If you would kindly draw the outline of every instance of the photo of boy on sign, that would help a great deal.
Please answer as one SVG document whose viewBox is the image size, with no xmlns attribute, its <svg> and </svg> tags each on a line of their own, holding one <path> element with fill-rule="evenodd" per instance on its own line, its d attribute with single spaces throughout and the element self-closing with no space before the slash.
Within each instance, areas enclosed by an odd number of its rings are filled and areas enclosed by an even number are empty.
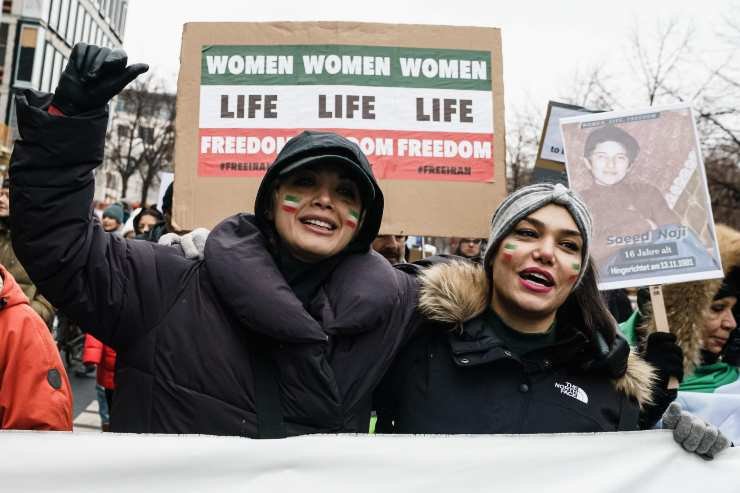
<svg viewBox="0 0 740 493">
<path fill-rule="evenodd" d="M 580 192 L 591 208 L 608 208 L 613 205 L 613 195 L 639 198 L 639 203 L 629 203 L 611 223 L 602 225 L 603 229 L 609 229 L 612 234 L 629 234 L 635 229 L 648 230 L 657 228 L 659 224 L 677 224 L 681 222 L 677 214 L 668 206 L 662 193 L 654 186 L 638 179 L 626 179 L 640 150 L 638 142 L 630 134 L 618 127 L 610 125 L 598 128 L 589 134 L 584 147 L 583 164 L 591 173 L 595 185 Z"/>
<path fill-rule="evenodd" d="M 583 198 L 591 210 L 594 218 L 594 257 L 599 269 L 600 289 L 678 282 L 715 277 L 719 269 L 711 212 L 702 168 L 697 163 L 698 148 L 692 135 L 693 122 L 687 109 L 680 112 L 668 111 L 619 116 L 615 113 L 605 113 L 562 120 L 563 139 L 568 159 L 566 165 L 571 185 Z"/>
</svg>

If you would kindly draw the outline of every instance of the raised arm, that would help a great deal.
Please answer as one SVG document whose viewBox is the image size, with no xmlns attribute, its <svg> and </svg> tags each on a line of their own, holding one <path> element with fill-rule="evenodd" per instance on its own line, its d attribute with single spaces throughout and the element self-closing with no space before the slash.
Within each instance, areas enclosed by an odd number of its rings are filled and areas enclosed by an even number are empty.
<svg viewBox="0 0 740 493">
<path fill-rule="evenodd" d="M 11 220 L 13 246 L 18 257 L 42 294 L 83 328 L 114 348 L 125 344 L 136 332 L 145 330 L 158 320 L 158 313 L 167 308 L 167 300 L 174 295 L 176 282 L 187 274 L 189 262 L 170 249 L 145 242 L 127 241 L 105 232 L 94 217 L 91 205 L 94 188 L 93 169 L 102 162 L 105 136 L 108 121 L 107 101 L 147 68 L 144 64 L 126 67 L 126 55 L 123 51 L 77 44 L 54 95 L 43 94 L 28 90 L 18 95 L 16 102 L 21 139 L 15 145 L 10 167 L 11 193 L 14 210 Z M 125 326 L 125 334 L 119 331 L 119 325 Z"/>
</svg>

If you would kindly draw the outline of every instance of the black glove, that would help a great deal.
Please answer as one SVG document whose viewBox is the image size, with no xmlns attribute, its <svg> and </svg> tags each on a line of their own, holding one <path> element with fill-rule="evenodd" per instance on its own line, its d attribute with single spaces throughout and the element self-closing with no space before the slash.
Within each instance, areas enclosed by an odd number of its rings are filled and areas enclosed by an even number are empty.
<svg viewBox="0 0 740 493">
<path fill-rule="evenodd" d="M 649 363 L 657 370 L 661 382 L 665 387 L 671 377 L 676 377 L 680 382 L 684 377 L 683 363 L 683 353 L 681 347 L 676 344 L 676 337 L 674 334 L 665 332 L 655 332 L 648 336 L 644 355 L 644 359 Z"/>
<path fill-rule="evenodd" d="M 722 352 L 724 362 L 733 366 L 740 366 L 740 328 L 736 328 L 731 332 Z"/>
<path fill-rule="evenodd" d="M 149 67 L 145 64 L 134 64 L 127 67 L 127 54 L 121 49 L 112 49 L 79 43 L 74 46 L 69 60 L 61 76 L 51 103 L 67 116 L 77 115 L 95 109 L 102 108 L 128 84 L 139 75 L 147 71 Z"/>
<path fill-rule="evenodd" d="M 627 369 L 627 364 L 630 351 L 630 346 L 624 337 L 619 333 L 615 334 L 614 344 L 610 347 L 607 343 L 604 337 L 600 332 L 596 331 L 594 341 L 597 351 L 595 357 L 585 365 L 589 370 L 603 374 L 615 379 L 623 376 Z"/>
</svg>

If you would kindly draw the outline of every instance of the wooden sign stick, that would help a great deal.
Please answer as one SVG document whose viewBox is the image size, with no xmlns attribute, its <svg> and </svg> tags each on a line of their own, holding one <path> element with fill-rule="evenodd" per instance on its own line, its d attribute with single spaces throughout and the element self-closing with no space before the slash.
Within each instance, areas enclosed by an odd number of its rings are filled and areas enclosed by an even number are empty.
<svg viewBox="0 0 740 493">
<path fill-rule="evenodd" d="M 657 332 L 670 332 L 662 289 L 662 285 L 652 285 L 649 288 L 653 314 L 655 321 Z M 670 390 L 678 388 L 679 383 L 676 377 L 670 377 L 667 388 Z"/>
</svg>

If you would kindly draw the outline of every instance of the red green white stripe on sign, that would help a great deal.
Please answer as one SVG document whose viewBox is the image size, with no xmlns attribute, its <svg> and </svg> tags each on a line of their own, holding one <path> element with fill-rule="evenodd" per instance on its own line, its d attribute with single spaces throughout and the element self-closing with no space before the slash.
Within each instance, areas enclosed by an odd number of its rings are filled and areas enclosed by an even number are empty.
<svg viewBox="0 0 740 493">
<path fill-rule="evenodd" d="M 349 212 L 349 216 L 346 220 L 345 222 L 347 226 L 354 228 L 356 228 L 359 221 L 359 214 L 357 211 L 351 210 Z"/>
<path fill-rule="evenodd" d="M 300 197 L 288 194 L 284 196 L 282 203 L 282 209 L 287 212 L 294 213 L 297 209 L 300 202 Z"/>
</svg>

